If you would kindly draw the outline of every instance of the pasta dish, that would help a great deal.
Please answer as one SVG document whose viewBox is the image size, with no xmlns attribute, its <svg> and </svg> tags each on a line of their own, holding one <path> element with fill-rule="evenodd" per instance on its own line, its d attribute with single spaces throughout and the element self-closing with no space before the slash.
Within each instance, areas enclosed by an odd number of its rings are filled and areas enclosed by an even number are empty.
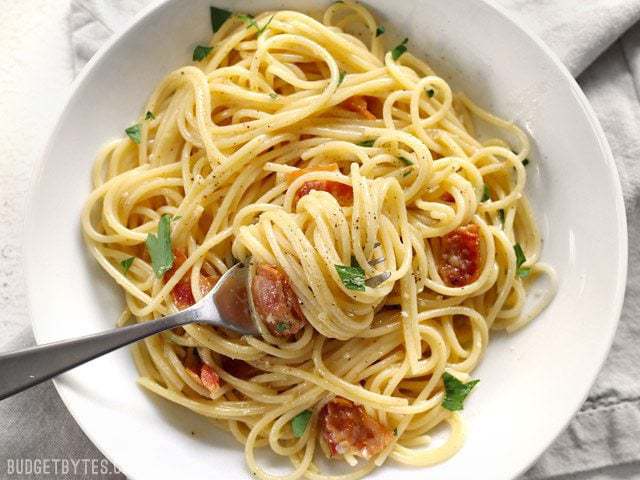
<svg viewBox="0 0 640 480">
<path fill-rule="evenodd" d="M 244 447 L 248 468 L 258 479 L 358 479 L 390 459 L 403 465 L 429 466 L 451 458 L 463 445 L 464 430 L 460 412 L 478 381 L 471 374 L 482 358 L 493 330 L 515 331 L 533 320 L 553 298 L 556 283 L 553 269 L 540 261 L 541 240 L 525 190 L 530 151 L 528 136 L 511 122 L 492 115 L 452 88 L 423 61 L 412 54 L 412 39 L 395 40 L 362 4 L 342 0 L 330 6 L 319 20 L 295 11 L 268 11 L 255 16 L 211 7 L 212 38 L 194 49 L 193 62 L 168 74 L 152 92 L 139 118 L 99 153 L 92 172 L 93 187 L 81 217 L 88 251 L 125 292 L 126 306 L 117 324 L 150 321 L 193 305 L 214 286 L 222 274 L 238 261 L 256 266 L 250 288 L 254 311 L 266 328 L 260 338 L 195 323 L 148 338 L 132 348 L 142 387 L 201 415 L 232 434 Z M 288 473 L 272 473 L 255 456 L 263 447 L 291 463 Z M 544 295 L 526 296 L 532 280 L 546 275 Z"/>
</svg>

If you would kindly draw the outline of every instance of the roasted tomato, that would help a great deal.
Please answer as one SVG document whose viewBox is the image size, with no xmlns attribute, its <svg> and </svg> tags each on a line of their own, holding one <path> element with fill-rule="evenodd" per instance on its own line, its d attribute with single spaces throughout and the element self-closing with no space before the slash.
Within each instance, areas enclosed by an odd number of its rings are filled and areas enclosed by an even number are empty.
<svg viewBox="0 0 640 480">
<path fill-rule="evenodd" d="M 376 120 L 377 117 L 370 111 L 368 102 L 366 97 L 362 96 L 353 96 L 344 101 L 341 105 L 346 109 L 353 112 L 357 113 L 364 118 L 368 120 Z"/>
<path fill-rule="evenodd" d="M 212 368 L 203 362 L 195 351 L 190 348 L 187 352 L 184 363 L 187 373 L 197 382 L 201 383 L 205 388 L 211 392 L 215 392 L 220 386 L 220 378 Z"/>
<path fill-rule="evenodd" d="M 296 203 L 302 197 L 314 190 L 323 191 L 330 193 L 337 200 L 340 205 L 345 206 L 349 205 L 353 203 L 353 190 L 351 186 L 338 182 L 323 180 L 313 180 L 304 183 L 297 191 L 295 198 Z"/>
<path fill-rule="evenodd" d="M 478 226 L 474 224 L 469 225 L 458 228 L 443 237 L 441 241 L 441 248 L 439 265 L 438 269 L 440 275 L 447 285 L 455 287 L 460 287 L 470 284 L 478 278 L 480 270 L 480 239 Z"/>
<path fill-rule="evenodd" d="M 441 197 L 444 202 L 452 203 L 456 201 L 455 200 L 453 196 L 448 192 L 445 192 Z"/>
<path fill-rule="evenodd" d="M 172 289 L 172 294 L 175 305 L 181 310 L 185 309 L 194 304 L 195 300 L 191 287 L 190 276 L 189 270 Z M 164 278 L 165 284 L 172 277 L 180 266 L 186 261 L 187 257 L 182 249 L 174 249 L 174 262 L 172 268 L 164 274 Z M 207 276 L 200 274 L 200 289 L 203 296 L 210 291 L 220 278 L 217 276 Z"/>
<path fill-rule="evenodd" d="M 247 379 L 251 378 L 260 373 L 260 371 L 245 361 L 224 356 L 221 356 L 221 365 L 224 370 L 235 377 L 242 379 Z"/>
<path fill-rule="evenodd" d="M 212 368 L 208 365 L 203 363 L 203 364 L 200 370 L 200 378 L 203 384 L 206 388 L 212 392 L 215 392 L 220 386 L 220 378 Z"/>
<path fill-rule="evenodd" d="M 298 333 L 303 327 L 306 322 L 297 297 L 290 284 L 287 276 L 279 267 L 266 264 L 259 264 L 255 270 L 251 287 L 252 298 L 256 313 L 273 336 L 284 337 L 289 337 Z"/>
<path fill-rule="evenodd" d="M 369 459 L 384 450 L 394 438 L 393 433 L 389 429 L 367 414 L 363 407 L 341 397 L 336 397 L 327 403 L 320 412 L 320 428 L 322 435 L 330 449 L 332 455 L 353 454 Z"/>
<path fill-rule="evenodd" d="M 327 180 L 312 180 L 304 183 L 297 191 L 295 197 L 295 204 L 301 198 L 313 190 L 326 191 L 336 198 L 339 204 L 345 206 L 353 203 L 353 190 L 351 186 L 338 182 Z M 321 171 L 338 171 L 338 165 L 334 163 L 332 164 L 315 166 L 302 169 L 292 172 L 287 175 L 287 181 L 290 184 L 302 175 L 310 172 Z"/>
</svg>

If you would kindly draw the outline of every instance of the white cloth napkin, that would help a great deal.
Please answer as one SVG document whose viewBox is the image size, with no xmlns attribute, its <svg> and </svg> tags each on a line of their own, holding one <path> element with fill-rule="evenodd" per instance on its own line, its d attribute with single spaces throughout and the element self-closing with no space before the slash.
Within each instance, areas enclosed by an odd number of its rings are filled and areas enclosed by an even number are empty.
<svg viewBox="0 0 640 480">
<path fill-rule="evenodd" d="M 495 0 L 543 38 L 576 77 L 589 98 L 608 136 L 621 177 L 625 199 L 630 240 L 628 287 L 620 326 L 609 358 L 586 402 L 566 430 L 522 479 L 531 480 L 563 476 L 567 479 L 589 478 L 616 479 L 640 478 L 640 296 L 640 246 L 640 96 L 640 0 Z M 83 458 L 102 458 L 65 410 L 49 383 L 0 403 L 0 426 L 5 438 L 0 457 L 34 457 L 34 450 L 39 456 Z M 70 28 L 76 73 L 80 70 L 107 38 L 125 27 L 131 17 L 152 0 L 71 0 Z M 14 348 L 34 342 L 29 331 L 13 342 Z"/>
</svg>

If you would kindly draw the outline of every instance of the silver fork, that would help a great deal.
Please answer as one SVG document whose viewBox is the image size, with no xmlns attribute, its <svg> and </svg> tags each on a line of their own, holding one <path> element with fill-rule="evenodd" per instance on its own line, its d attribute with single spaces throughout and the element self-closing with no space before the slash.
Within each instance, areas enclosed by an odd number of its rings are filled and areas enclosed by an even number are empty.
<svg viewBox="0 0 640 480">
<path fill-rule="evenodd" d="M 114 329 L 92 335 L 42 345 L 12 352 L 0 354 L 0 400 L 31 387 L 86 362 L 119 348 L 160 332 L 190 323 L 208 324 L 229 329 L 244 335 L 259 335 L 259 328 L 249 306 L 249 267 L 237 264 L 224 274 L 213 289 L 198 302 L 187 309 L 155 320 Z"/>
</svg>

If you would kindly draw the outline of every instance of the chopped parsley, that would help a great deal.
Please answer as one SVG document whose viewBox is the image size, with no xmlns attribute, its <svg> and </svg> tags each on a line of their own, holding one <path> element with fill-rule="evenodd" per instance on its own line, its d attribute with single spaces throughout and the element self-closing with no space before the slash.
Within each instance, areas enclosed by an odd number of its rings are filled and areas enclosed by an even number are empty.
<svg viewBox="0 0 640 480">
<path fill-rule="evenodd" d="M 212 31 L 216 33 L 226 21 L 230 18 L 232 14 L 230 11 L 211 6 L 210 11 Z"/>
<path fill-rule="evenodd" d="M 505 212 L 503 209 L 499 209 L 498 211 L 498 215 L 502 225 L 504 226 L 505 220 Z"/>
<path fill-rule="evenodd" d="M 527 278 L 531 271 L 531 268 L 527 268 L 529 267 L 525 268 L 519 268 L 517 271 L 517 275 L 522 278 Z"/>
<path fill-rule="evenodd" d="M 257 31 L 258 38 L 266 29 L 269 25 L 273 19 L 275 15 L 270 18 L 263 26 L 264 27 L 259 27 L 254 17 L 250 14 L 241 14 L 236 16 L 247 25 L 247 28 L 255 27 Z"/>
<path fill-rule="evenodd" d="M 474 387 L 480 380 L 473 380 L 465 384 L 452 375 L 445 371 L 442 377 L 445 388 L 445 398 L 442 403 L 443 408 L 452 411 L 462 410 L 464 401 Z"/>
<path fill-rule="evenodd" d="M 123 274 L 126 276 L 133 263 L 135 259 L 135 257 L 130 257 L 120 262 L 120 266 L 121 265 L 123 270 Z"/>
<path fill-rule="evenodd" d="M 352 255 L 351 258 L 351 267 L 361 268 L 361 267 L 357 260 L 355 256 Z"/>
<path fill-rule="evenodd" d="M 522 160 L 522 164 L 523 166 L 527 166 L 530 162 L 531 161 L 527 158 L 526 158 Z M 511 150 L 514 155 L 518 155 L 518 153 L 513 150 Z"/>
<path fill-rule="evenodd" d="M 346 72 L 342 71 L 339 72 L 338 85 L 339 85 L 343 82 L 346 75 Z"/>
<path fill-rule="evenodd" d="M 273 93 L 269 93 L 269 97 L 273 100 L 275 100 L 279 97 L 278 96 L 277 94 L 272 92 Z"/>
<path fill-rule="evenodd" d="M 141 126 L 138 122 L 138 124 L 133 125 L 124 130 L 126 131 L 125 132 L 128 136 L 134 143 L 139 144 L 141 143 Z"/>
<path fill-rule="evenodd" d="M 514 250 L 516 255 L 516 260 L 517 268 L 516 273 L 518 276 L 523 278 L 528 276 L 532 268 L 524 267 L 520 267 L 526 262 L 526 258 L 522 249 L 520 245 L 516 243 L 514 246 Z"/>
<path fill-rule="evenodd" d="M 173 221 L 177 221 L 181 219 L 183 217 L 180 215 L 176 215 L 178 216 L 173 216 L 171 220 Z"/>
<path fill-rule="evenodd" d="M 152 111 L 147 111 L 145 115 L 145 120 L 152 120 L 156 118 Z"/>
<path fill-rule="evenodd" d="M 353 266 L 335 265 L 336 270 L 344 286 L 348 289 L 358 291 L 365 291 L 365 274 L 363 269 L 359 266 Z"/>
<path fill-rule="evenodd" d="M 356 145 L 364 147 L 373 147 L 374 143 L 375 143 L 375 139 L 369 139 L 357 143 Z"/>
<path fill-rule="evenodd" d="M 199 45 L 197 46 L 196 46 L 193 52 L 192 60 L 195 61 L 201 61 L 205 59 L 209 54 L 212 51 L 213 47 Z"/>
<path fill-rule="evenodd" d="M 403 156 L 400 156 L 398 157 L 401 162 L 406 165 L 413 165 L 414 163 L 409 159 Z"/>
<path fill-rule="evenodd" d="M 283 322 L 280 322 L 276 324 L 275 328 L 278 333 L 283 333 L 289 329 L 289 325 Z"/>
<path fill-rule="evenodd" d="M 266 23 L 262 28 L 263 29 L 259 30 L 257 36 L 258 36 L 263 33 L 270 24 L 272 21 L 275 15 L 269 18 L 269 19 Z"/>
<path fill-rule="evenodd" d="M 305 432 L 312 414 L 311 410 L 304 410 L 294 417 L 291 421 L 291 426 L 293 433 L 296 438 L 299 438 L 303 436 Z"/>
<path fill-rule="evenodd" d="M 426 90 L 426 93 L 429 98 L 432 98 L 435 94 L 435 90 L 433 89 L 430 89 Z"/>
<path fill-rule="evenodd" d="M 170 224 L 171 218 L 169 214 L 164 214 L 160 219 L 158 226 L 158 231 L 157 236 L 151 233 L 148 234 L 146 241 L 146 247 L 150 255 L 152 263 L 152 267 L 157 278 L 161 278 L 166 272 L 172 268 L 174 260 L 174 256 L 172 250 Z"/>
<path fill-rule="evenodd" d="M 249 14 L 240 14 L 236 16 L 247 25 L 247 28 L 255 27 L 259 31 L 259 27 L 255 21 L 255 17 L 253 15 Z"/>
<path fill-rule="evenodd" d="M 483 196 L 482 194 L 481 202 L 484 202 L 491 199 L 490 192 L 490 191 L 487 185 L 485 184 L 484 183 L 483 190 Z"/>
<path fill-rule="evenodd" d="M 377 27 L 375 34 L 376 37 L 378 37 L 385 33 L 385 27 L 381 25 Z"/>
<path fill-rule="evenodd" d="M 411 174 L 412 170 L 410 167 L 409 169 L 408 169 L 404 172 L 402 176 L 403 178 L 409 176 Z"/>
<path fill-rule="evenodd" d="M 400 44 L 393 48 L 391 52 L 393 60 L 396 61 L 407 51 L 407 47 L 406 45 L 408 42 L 408 38 L 405 38 Z"/>
</svg>

